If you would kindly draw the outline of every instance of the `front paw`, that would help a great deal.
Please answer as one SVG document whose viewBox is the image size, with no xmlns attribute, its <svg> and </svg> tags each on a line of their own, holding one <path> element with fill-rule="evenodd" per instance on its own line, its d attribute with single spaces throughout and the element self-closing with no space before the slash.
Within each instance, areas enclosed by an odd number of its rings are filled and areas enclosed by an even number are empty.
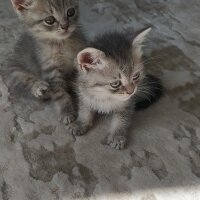
<svg viewBox="0 0 200 200">
<path fill-rule="evenodd" d="M 62 120 L 65 125 L 68 125 L 75 121 L 76 117 L 77 116 L 73 113 L 67 113 L 63 118 Z"/>
<path fill-rule="evenodd" d="M 70 124 L 67 126 L 67 128 L 71 134 L 73 134 L 75 136 L 81 136 L 85 134 L 86 130 L 87 129 L 82 128 L 78 123 L 75 122 Z"/>
<path fill-rule="evenodd" d="M 116 135 L 112 136 L 114 135 L 110 136 L 112 135 L 108 136 L 107 140 L 107 144 L 111 146 L 110 147 L 114 148 L 115 149 L 120 150 L 124 149 L 127 143 L 127 138 L 125 136 L 121 135 Z"/>
<path fill-rule="evenodd" d="M 50 98 L 50 88 L 48 83 L 44 81 L 38 81 L 34 83 L 32 87 L 32 92 L 35 97 L 40 100 L 46 100 Z"/>
</svg>

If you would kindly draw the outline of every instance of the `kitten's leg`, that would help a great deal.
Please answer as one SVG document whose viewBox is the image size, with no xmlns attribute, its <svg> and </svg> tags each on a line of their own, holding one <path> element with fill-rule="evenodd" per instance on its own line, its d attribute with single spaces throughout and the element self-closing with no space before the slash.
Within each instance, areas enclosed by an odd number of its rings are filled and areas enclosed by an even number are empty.
<svg viewBox="0 0 200 200">
<path fill-rule="evenodd" d="M 94 116 L 94 112 L 90 110 L 91 109 L 86 106 L 82 105 L 80 105 L 79 108 L 78 118 L 73 123 L 68 125 L 68 127 L 67 127 L 71 134 L 72 134 L 76 136 L 80 136 L 85 134 L 92 125 Z"/>
<path fill-rule="evenodd" d="M 50 83 L 51 89 L 52 90 L 51 97 L 54 102 L 59 115 L 61 115 L 61 120 L 66 124 L 68 124 L 75 120 L 76 115 L 76 111 L 75 111 L 72 99 L 70 95 L 66 90 L 68 86 L 68 84 L 64 77 L 64 74 L 60 71 L 59 70 L 57 66 L 52 66 L 54 67 L 48 67 L 43 71 L 43 75 L 44 79 L 48 81 Z"/>
<path fill-rule="evenodd" d="M 10 67 L 9 71 L 10 73 L 9 77 L 8 84 L 10 87 L 15 87 L 18 85 L 24 85 L 25 88 L 29 88 L 31 92 L 37 99 L 41 100 L 45 100 L 49 98 L 50 96 L 49 89 L 49 85 L 47 82 L 40 80 L 34 76 L 35 75 L 29 73 L 24 70 L 17 67 Z"/>
<path fill-rule="evenodd" d="M 76 113 L 73 105 L 71 96 L 66 92 L 66 90 L 61 87 L 54 87 L 53 89 L 52 87 L 51 99 L 53 100 L 55 107 L 57 111 L 60 116 L 60 118 L 58 118 L 66 124 L 66 125 L 74 121 L 76 117 Z"/>
<path fill-rule="evenodd" d="M 111 123 L 108 138 L 107 136 L 107 141 L 106 141 L 108 145 L 109 145 L 113 148 L 120 150 L 120 149 L 124 149 L 127 142 L 127 132 L 130 126 L 130 115 L 122 113 L 117 113 L 113 114 Z"/>
</svg>

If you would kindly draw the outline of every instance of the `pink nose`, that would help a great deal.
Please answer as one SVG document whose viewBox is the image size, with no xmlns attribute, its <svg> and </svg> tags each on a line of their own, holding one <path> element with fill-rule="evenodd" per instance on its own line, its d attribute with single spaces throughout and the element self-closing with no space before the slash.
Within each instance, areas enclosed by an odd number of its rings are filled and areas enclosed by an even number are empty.
<svg viewBox="0 0 200 200">
<path fill-rule="evenodd" d="M 65 30 L 68 30 L 69 26 L 69 24 L 67 23 L 63 23 L 65 24 L 60 24 L 60 27 Z"/>
<path fill-rule="evenodd" d="M 126 89 L 126 93 L 130 95 L 132 95 L 134 93 L 135 89 L 135 87 L 133 86 L 127 86 Z"/>
</svg>

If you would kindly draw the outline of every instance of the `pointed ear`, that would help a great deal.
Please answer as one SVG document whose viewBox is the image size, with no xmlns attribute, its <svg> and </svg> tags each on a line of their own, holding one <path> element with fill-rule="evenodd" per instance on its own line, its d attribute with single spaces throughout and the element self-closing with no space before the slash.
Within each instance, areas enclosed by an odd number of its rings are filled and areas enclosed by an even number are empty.
<svg viewBox="0 0 200 200">
<path fill-rule="evenodd" d="M 32 0 L 11 0 L 14 10 L 18 13 L 19 13 L 29 8 L 32 4 L 33 3 Z"/>
<path fill-rule="evenodd" d="M 153 29 L 150 27 L 148 28 L 146 28 L 139 32 L 134 39 L 132 43 L 134 54 L 136 56 L 139 58 L 141 58 L 141 57 L 143 53 L 142 50 L 144 40 L 145 41 L 147 34 Z"/>
<path fill-rule="evenodd" d="M 104 66 L 104 61 L 106 56 L 105 56 L 104 52 L 101 51 L 97 49 L 93 48 L 86 48 L 78 54 L 77 59 L 78 64 L 81 70 L 88 72 L 93 69 L 102 69 Z"/>
</svg>

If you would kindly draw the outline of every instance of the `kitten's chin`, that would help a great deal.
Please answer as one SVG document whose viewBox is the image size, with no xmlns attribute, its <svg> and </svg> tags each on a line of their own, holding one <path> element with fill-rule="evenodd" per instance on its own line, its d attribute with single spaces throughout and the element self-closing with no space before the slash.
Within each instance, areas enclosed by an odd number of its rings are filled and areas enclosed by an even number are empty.
<svg viewBox="0 0 200 200">
<path fill-rule="evenodd" d="M 118 100 L 121 101 L 128 101 L 131 97 L 133 95 L 130 95 L 126 96 L 122 96 L 118 97 Z"/>
<path fill-rule="evenodd" d="M 68 38 L 72 35 L 72 31 L 71 33 L 69 32 L 62 32 L 64 33 L 59 33 L 57 38 L 56 36 L 55 39 L 60 40 L 64 40 Z"/>
<path fill-rule="evenodd" d="M 130 99 L 132 95 L 118 94 L 116 94 L 113 96 L 115 100 L 116 99 L 118 101 L 124 102 L 129 100 Z"/>
</svg>

